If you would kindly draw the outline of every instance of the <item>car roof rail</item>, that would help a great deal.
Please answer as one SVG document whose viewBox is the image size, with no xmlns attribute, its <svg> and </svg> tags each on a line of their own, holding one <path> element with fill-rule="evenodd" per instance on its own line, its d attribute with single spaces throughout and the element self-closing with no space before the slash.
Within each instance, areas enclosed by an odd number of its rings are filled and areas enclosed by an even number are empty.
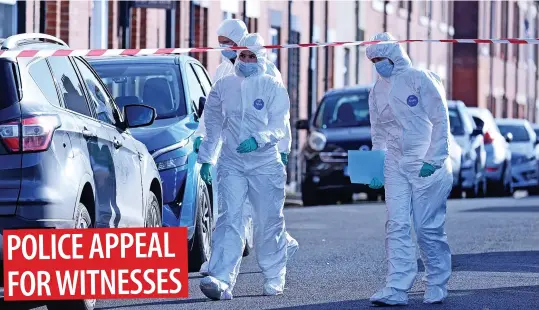
<svg viewBox="0 0 539 310">
<path fill-rule="evenodd" d="M 26 33 L 22 34 L 19 34 L 11 36 L 4 40 L 1 44 L 1 49 L 11 49 L 19 46 L 18 42 L 24 41 L 37 40 L 41 40 L 45 41 L 47 40 L 66 47 L 69 47 L 67 43 L 60 39 L 50 35 L 39 33 Z"/>
</svg>

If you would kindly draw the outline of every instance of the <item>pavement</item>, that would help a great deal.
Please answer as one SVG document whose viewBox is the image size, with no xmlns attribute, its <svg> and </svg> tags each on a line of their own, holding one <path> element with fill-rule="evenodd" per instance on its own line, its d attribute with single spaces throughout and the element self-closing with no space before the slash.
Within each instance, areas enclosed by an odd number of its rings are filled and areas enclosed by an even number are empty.
<svg viewBox="0 0 539 310">
<path fill-rule="evenodd" d="M 383 203 L 361 203 L 352 205 L 286 208 L 285 213 L 289 233 L 299 241 L 300 249 L 289 263 L 286 288 L 284 296 L 270 297 L 262 296 L 263 278 L 252 254 L 244 260 L 234 293 L 234 299 L 230 301 L 210 301 L 202 295 L 198 287 L 201 276 L 196 273 L 190 274 L 189 299 L 165 300 L 118 300 L 98 301 L 96 309 L 142 309 L 146 310 L 191 309 L 298 309 L 320 310 L 325 309 L 364 309 L 372 307 L 367 299 L 379 288 L 383 286 L 386 271 L 384 241 L 385 209 Z M 452 260 L 453 273 L 449 285 L 449 298 L 441 305 L 422 305 L 424 286 L 420 281 L 424 270 L 421 262 L 416 282 L 410 293 L 410 309 L 477 309 L 481 310 L 530 309 L 539 309 L 539 198 L 533 197 L 518 198 L 453 200 L 449 202 L 446 229 L 453 255 Z M 0 309 L 29 309 L 35 305 L 22 305 L 15 307 L 13 303 L 0 303 Z"/>
</svg>

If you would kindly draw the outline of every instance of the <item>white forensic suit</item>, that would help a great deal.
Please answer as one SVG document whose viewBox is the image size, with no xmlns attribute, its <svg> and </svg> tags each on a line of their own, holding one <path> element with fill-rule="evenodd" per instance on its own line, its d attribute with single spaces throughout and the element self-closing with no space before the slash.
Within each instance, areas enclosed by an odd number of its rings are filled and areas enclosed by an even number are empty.
<svg viewBox="0 0 539 310">
<path fill-rule="evenodd" d="M 443 84 L 438 76 L 431 72 L 413 68 L 409 57 L 399 44 L 378 44 L 367 47 L 366 56 L 370 59 L 382 57 L 389 59 L 395 64 L 389 78 L 379 77 L 370 93 L 369 102 L 373 150 L 386 150 L 384 173 L 387 215 L 386 228 L 386 246 L 388 274 L 386 280 L 386 287 L 370 298 L 372 302 L 378 304 L 407 304 L 408 300 L 407 290 L 411 289 L 418 271 L 415 247 L 411 238 L 412 217 L 422 260 L 425 266 L 425 279 L 427 286 L 424 303 L 440 303 L 447 295 L 446 285 L 451 275 L 451 254 L 444 228 L 446 212 L 446 201 L 452 186 L 452 174 L 451 163 L 448 159 L 449 151 L 449 128 L 448 111 Z M 440 168 L 428 177 L 419 177 L 419 172 L 424 162 Z M 383 33 L 375 36 L 372 40 L 395 40 L 389 33 Z"/>
<path fill-rule="evenodd" d="M 245 204 L 247 198 L 252 202 L 256 258 L 265 278 L 264 295 L 278 295 L 284 290 L 287 256 L 287 246 L 283 208 L 285 196 L 286 171 L 277 146 L 286 135 L 286 124 L 289 120 L 289 97 L 283 84 L 273 77 L 266 74 L 266 64 L 263 50 L 254 51 L 258 59 L 256 73 L 246 78 L 238 68 L 239 61 L 235 65 L 235 74 L 226 76 L 215 83 L 206 103 L 205 112 L 206 135 L 200 147 L 198 158 L 199 163 L 216 163 L 218 167 L 218 179 L 216 183 L 220 196 L 220 208 L 223 213 L 219 216 L 213 236 L 220 236 L 212 239 L 212 253 L 209 264 L 209 276 L 202 279 L 200 286 L 205 295 L 213 299 L 232 299 L 232 292 L 240 267 L 245 239 L 244 217 L 248 209 Z M 241 143 L 251 137 L 255 139 L 258 147 L 254 152 L 239 154 L 236 149 Z M 247 36 L 242 42 L 246 46 L 263 46 L 261 37 L 255 34 Z M 216 145 L 222 140 L 221 152 L 216 154 Z"/>
<path fill-rule="evenodd" d="M 242 33 L 245 26 L 242 21 L 236 20 L 226 20 L 218 30 L 218 35 L 227 37 L 235 41 L 237 45 L 247 33 L 245 27 L 245 35 L 238 39 L 240 33 Z M 226 57 L 222 56 L 222 61 L 216 70 L 213 83 L 226 76 L 235 74 L 234 65 L 231 60 Z M 280 153 L 290 154 L 291 148 L 291 137 L 290 122 L 286 122 L 285 138 L 279 141 L 278 148 Z M 273 76 L 281 83 L 283 83 L 281 74 L 274 64 L 266 58 L 266 74 Z M 286 234 L 289 256 L 292 256 L 297 250 L 299 246 L 297 241 L 286 232 Z M 248 224 L 251 220 L 252 207 L 248 197 L 245 203 L 247 208 L 244 220 L 247 234 L 250 233 Z M 203 137 L 207 134 L 204 123 L 205 113 L 203 112 L 199 122 L 199 125 L 195 133 L 195 137 Z M 219 206 L 219 201 L 218 186 L 212 186 L 213 196 L 213 206 Z M 200 274 L 207 275 L 208 266 L 208 262 L 204 262 L 200 269 Z M 218 180 L 217 171 L 217 166 L 212 166 L 212 174 L 214 179 Z M 220 142 L 215 152 L 219 153 L 221 146 Z M 220 238 L 213 233 L 213 238 Z"/>
</svg>

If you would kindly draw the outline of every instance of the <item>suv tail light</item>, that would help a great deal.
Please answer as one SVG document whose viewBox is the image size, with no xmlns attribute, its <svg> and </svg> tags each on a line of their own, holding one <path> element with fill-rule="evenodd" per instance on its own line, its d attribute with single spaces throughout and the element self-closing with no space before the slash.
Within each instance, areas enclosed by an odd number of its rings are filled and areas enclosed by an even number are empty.
<svg viewBox="0 0 539 310">
<path fill-rule="evenodd" d="M 494 139 L 492 135 L 488 132 L 487 131 L 484 137 L 484 143 L 486 144 L 490 144 L 492 143 Z"/>
<path fill-rule="evenodd" d="M 41 116 L 34 116 L 22 119 L 22 123 L 17 121 L 0 124 L 0 138 L 8 149 L 12 152 L 21 152 L 21 146 L 22 148 L 22 152 L 35 152 L 47 150 L 50 145 L 54 131 L 59 128 L 61 124 L 57 116 L 45 115 Z"/>
</svg>

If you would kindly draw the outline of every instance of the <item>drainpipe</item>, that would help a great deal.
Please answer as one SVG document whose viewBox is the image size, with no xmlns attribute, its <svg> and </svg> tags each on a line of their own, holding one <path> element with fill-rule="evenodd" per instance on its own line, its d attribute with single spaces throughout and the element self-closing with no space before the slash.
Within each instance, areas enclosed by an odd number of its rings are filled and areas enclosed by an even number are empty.
<svg viewBox="0 0 539 310">
<path fill-rule="evenodd" d="M 428 35 L 427 35 L 429 40 L 431 39 L 431 32 L 432 12 L 432 0 L 428 0 L 429 16 L 427 28 L 428 30 Z M 429 41 L 428 46 L 427 63 L 427 69 L 430 70 L 431 58 L 431 44 Z"/>
<path fill-rule="evenodd" d="M 360 4 L 359 0 L 355 1 L 355 24 L 356 36 L 355 34 L 356 41 L 360 41 L 360 33 L 359 20 L 360 8 Z M 360 52 L 359 45 L 355 45 L 356 61 L 355 84 L 359 84 L 359 66 L 360 58 L 359 54 Z M 349 70 L 349 68 L 346 69 Z"/>
<path fill-rule="evenodd" d="M 489 88 L 490 92 L 489 101 L 491 107 L 494 107 L 494 111 L 491 111 L 494 116 L 496 117 L 497 112 L 496 105 L 492 104 L 495 102 L 494 96 L 493 81 L 493 66 L 494 60 L 493 62 L 494 55 L 489 55 L 489 69 L 490 67 L 489 74 Z M 494 8 L 495 2 L 491 2 L 490 11 L 490 35 L 491 39 L 493 36 L 493 26 Z M 494 50 L 489 47 L 489 51 Z"/>
<path fill-rule="evenodd" d="M 243 20 L 245 24 L 249 27 L 248 23 L 247 12 L 247 0 L 244 0 L 243 3 Z"/>
<path fill-rule="evenodd" d="M 189 5 L 189 47 L 194 47 L 195 43 L 195 6 L 192 0 L 191 2 L 190 0 Z M 192 53 L 191 56 L 193 55 Z"/>
<path fill-rule="evenodd" d="M 325 50 L 325 71 L 324 86 L 324 90 L 327 91 L 329 86 L 329 51 L 331 47 L 326 47 Z M 329 41 L 328 34 L 328 13 L 329 1 L 327 0 L 325 2 L 325 10 L 324 8 L 325 14 L 325 41 L 327 42 Z"/>
<path fill-rule="evenodd" d="M 414 2 L 411 1 L 407 2 L 407 19 L 406 34 L 406 38 L 409 39 L 410 39 L 411 26 L 411 22 L 412 8 L 413 3 Z M 410 55 L 410 43 L 407 43 L 406 46 L 406 50 L 408 55 Z"/>
<path fill-rule="evenodd" d="M 313 81 L 314 73 L 314 54 L 312 46 L 309 50 L 309 60 L 308 83 L 308 106 L 309 104 L 308 112 L 308 116 L 310 120 L 315 106 L 316 105 L 312 102 L 316 99 L 313 96 L 313 89 L 314 85 Z M 314 42 L 314 0 L 309 0 L 309 38 L 310 38 L 309 42 Z"/>
<path fill-rule="evenodd" d="M 389 1 L 385 0 L 383 4 L 383 32 L 387 32 L 387 6 L 389 3 Z"/>
<path fill-rule="evenodd" d="M 292 44 L 292 38 L 291 40 L 292 34 L 292 0 L 289 0 L 288 3 L 288 44 Z M 287 81 L 288 87 L 290 90 L 291 84 L 291 77 L 292 59 L 290 56 L 290 52 L 288 52 L 288 62 L 287 77 Z"/>
</svg>

